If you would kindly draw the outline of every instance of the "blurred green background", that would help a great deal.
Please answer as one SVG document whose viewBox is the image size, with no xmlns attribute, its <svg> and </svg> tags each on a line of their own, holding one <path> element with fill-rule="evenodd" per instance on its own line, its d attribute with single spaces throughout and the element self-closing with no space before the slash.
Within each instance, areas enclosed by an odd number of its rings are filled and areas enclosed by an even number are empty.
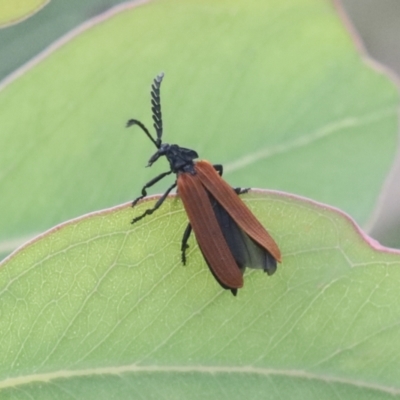
<svg viewBox="0 0 400 400">
<path fill-rule="evenodd" d="M 347 14 L 361 38 L 368 53 L 376 60 L 386 66 L 396 75 L 397 82 L 400 75 L 400 48 L 399 44 L 400 36 L 400 2 L 397 0 L 382 0 L 378 2 L 373 0 L 341 0 Z M 397 155 L 391 176 L 389 178 L 376 214 L 371 224 L 369 233 L 383 244 L 390 247 L 400 248 L 400 157 Z"/>
<path fill-rule="evenodd" d="M 0 30 L 0 81 L 6 78 L 10 74 L 68 32 L 93 17 L 123 2 L 118 0 L 88 0 L 84 2 L 73 0 L 67 2 L 59 0 L 52 0 L 49 4 L 22 24 L 18 24 Z M 378 6 L 375 0 L 341 0 L 342 9 L 354 26 L 355 31 L 359 34 L 367 51 L 372 57 L 400 74 L 400 48 L 397 43 L 400 36 L 400 2 L 396 0 L 381 0 Z M 387 246 L 400 247 L 400 187 L 397 183 L 400 176 L 400 164 L 398 156 L 394 169 L 382 195 L 375 214 L 372 218 L 368 227 L 372 236 Z"/>
</svg>

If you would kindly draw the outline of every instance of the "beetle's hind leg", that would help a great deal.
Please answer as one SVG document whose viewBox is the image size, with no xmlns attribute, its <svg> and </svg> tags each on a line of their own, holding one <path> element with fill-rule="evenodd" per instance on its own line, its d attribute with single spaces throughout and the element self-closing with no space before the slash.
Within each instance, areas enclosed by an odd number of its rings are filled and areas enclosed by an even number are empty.
<svg viewBox="0 0 400 400">
<path fill-rule="evenodd" d="M 251 188 L 233 188 L 234 192 L 239 195 L 247 193 L 250 189 Z M 223 166 L 220 164 L 216 164 L 212 166 L 214 167 L 214 168 L 218 173 L 222 178 L 223 172 Z"/>
<path fill-rule="evenodd" d="M 186 251 L 189 247 L 189 245 L 187 243 L 189 238 L 192 231 L 192 228 L 190 223 L 189 223 L 186 228 L 183 235 L 181 246 L 181 260 L 184 266 L 185 264 L 186 266 Z"/>
<path fill-rule="evenodd" d="M 247 193 L 250 189 L 251 188 L 234 188 L 232 189 L 236 192 L 235 193 L 239 195 Z"/>
<path fill-rule="evenodd" d="M 216 164 L 214 165 L 213 166 L 216 171 L 217 171 L 220 176 L 224 175 L 223 174 L 223 166 L 220 164 Z"/>
</svg>

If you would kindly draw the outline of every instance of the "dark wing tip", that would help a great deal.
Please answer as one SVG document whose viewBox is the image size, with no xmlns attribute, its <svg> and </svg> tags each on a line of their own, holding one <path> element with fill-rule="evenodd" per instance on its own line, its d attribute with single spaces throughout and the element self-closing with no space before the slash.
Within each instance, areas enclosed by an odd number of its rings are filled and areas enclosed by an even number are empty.
<svg viewBox="0 0 400 400">
<path fill-rule="evenodd" d="M 263 267 L 264 272 L 265 272 L 270 276 L 274 274 L 276 272 L 277 268 L 277 261 L 272 255 L 267 252 L 265 252 L 265 257 Z"/>
</svg>

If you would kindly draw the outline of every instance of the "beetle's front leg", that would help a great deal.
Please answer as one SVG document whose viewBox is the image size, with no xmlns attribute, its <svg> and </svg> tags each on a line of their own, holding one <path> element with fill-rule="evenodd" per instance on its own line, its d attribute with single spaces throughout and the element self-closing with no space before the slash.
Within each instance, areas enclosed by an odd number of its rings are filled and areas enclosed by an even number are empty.
<svg viewBox="0 0 400 400">
<path fill-rule="evenodd" d="M 141 194 L 142 192 L 142 195 L 135 199 L 132 203 L 132 207 L 134 207 L 137 203 L 140 200 L 146 196 L 147 196 L 147 192 L 146 190 L 155 184 L 166 176 L 172 173 L 172 171 L 168 171 L 161 174 L 154 178 L 146 184 L 145 185 L 142 189 Z"/>
<path fill-rule="evenodd" d="M 147 209 L 143 214 L 138 217 L 135 217 L 132 221 L 131 223 L 133 224 L 135 223 L 146 216 L 146 215 L 150 215 L 160 207 L 167 197 L 171 190 L 177 186 L 177 184 L 175 181 L 167 190 L 158 200 L 153 208 Z"/>
</svg>

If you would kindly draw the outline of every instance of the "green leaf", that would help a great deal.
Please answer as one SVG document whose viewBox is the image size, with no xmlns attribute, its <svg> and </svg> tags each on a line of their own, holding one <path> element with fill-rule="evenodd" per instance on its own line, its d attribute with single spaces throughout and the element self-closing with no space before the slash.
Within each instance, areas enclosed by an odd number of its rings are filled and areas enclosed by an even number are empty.
<svg viewBox="0 0 400 400">
<path fill-rule="evenodd" d="M 45 6 L 51 0 L 0 0 L 0 29 L 17 23 L 22 21 L 31 16 L 37 12 Z"/>
<path fill-rule="evenodd" d="M 2 31 L 0 37 L 0 56 L 2 61 L 0 64 L 0 81 L 6 77 L 16 69 L 25 64 L 39 53 L 43 51 L 55 41 L 90 18 L 102 13 L 107 9 L 120 3 L 124 2 L 124 0 L 101 0 L 101 5 L 98 0 L 70 0 L 66 1 L 62 0 L 53 0 L 39 13 L 35 14 L 34 18 L 30 18 L 22 24 L 17 24 Z"/>
<path fill-rule="evenodd" d="M 166 0 L 140 5 L 128 4 L 123 11 L 109 13 L 71 34 L 18 73 L 19 78 L 4 84 L 0 93 L 2 116 L 0 120 L 0 193 L 0 248 L 6 253 L 12 250 L 13 244 L 68 219 L 134 198 L 144 183 L 169 167 L 161 162 L 150 170 L 144 168 L 155 147 L 138 129 L 125 130 L 124 123 L 133 116 L 150 126 L 149 86 L 155 75 L 162 70 L 167 73 L 161 90 L 166 141 L 197 150 L 201 157 L 225 165 L 225 176 L 232 186 L 274 188 L 307 196 L 342 208 L 362 223 L 366 221 L 374 205 L 392 161 L 396 147 L 398 95 L 395 87 L 385 75 L 366 64 L 344 27 L 330 1 L 312 0 L 296 0 L 291 2 L 255 0 L 211 1 Z M 164 190 L 160 184 L 152 193 Z"/>
<path fill-rule="evenodd" d="M 142 202 L 135 210 L 126 205 L 85 216 L 57 227 L 28 244 L 3 263 L 0 269 L 0 398 L 68 399 L 73 398 L 97 399 L 122 398 L 225 398 L 293 398 L 316 399 L 337 397 L 346 398 L 400 398 L 398 375 L 400 363 L 398 286 L 400 282 L 400 253 L 382 248 L 365 236 L 350 219 L 337 210 L 307 200 L 272 192 L 245 194 L 245 201 L 274 237 L 282 250 L 283 261 L 272 278 L 259 271 L 246 272 L 244 288 L 240 289 L 237 298 L 219 287 L 209 271 L 193 239 L 189 241 L 188 265 L 183 267 L 180 261 L 180 242 L 187 220 L 179 198 L 171 198 L 153 215 L 131 226 L 130 219 L 152 205 L 152 200 Z"/>
</svg>

